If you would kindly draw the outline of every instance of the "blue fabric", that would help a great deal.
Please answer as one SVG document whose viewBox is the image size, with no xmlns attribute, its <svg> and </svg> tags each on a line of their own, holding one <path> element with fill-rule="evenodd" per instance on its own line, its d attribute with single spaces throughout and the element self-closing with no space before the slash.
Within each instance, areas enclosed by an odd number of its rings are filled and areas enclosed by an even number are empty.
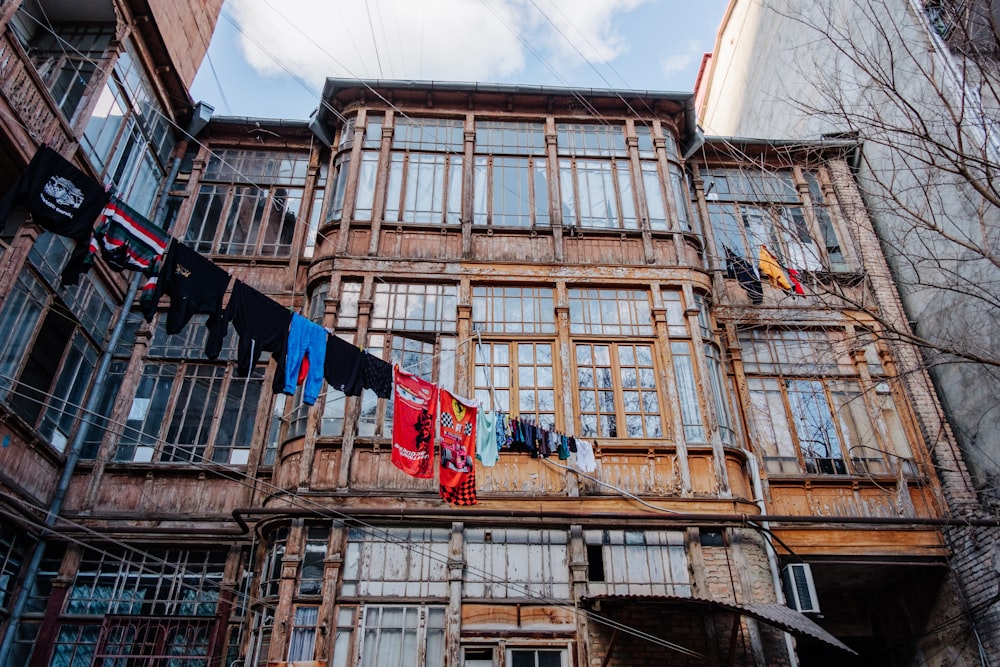
<svg viewBox="0 0 1000 667">
<path fill-rule="evenodd" d="M 323 382 L 325 358 L 328 334 L 325 329 L 296 313 L 293 313 L 288 336 L 284 392 L 290 394 L 294 393 L 303 358 L 308 354 L 309 366 L 303 389 L 303 402 L 312 406 L 316 401 Z"/>
<path fill-rule="evenodd" d="M 481 407 L 478 413 L 476 452 L 479 459 L 485 467 L 492 467 L 498 462 L 498 444 L 496 432 L 496 414 Z"/>
</svg>

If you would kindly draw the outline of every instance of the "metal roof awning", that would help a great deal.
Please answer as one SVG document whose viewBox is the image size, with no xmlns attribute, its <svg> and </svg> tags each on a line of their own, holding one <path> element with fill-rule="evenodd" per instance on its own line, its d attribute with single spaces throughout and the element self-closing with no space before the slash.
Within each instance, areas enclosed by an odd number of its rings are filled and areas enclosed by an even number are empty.
<svg viewBox="0 0 1000 667">
<path fill-rule="evenodd" d="M 718 600 L 695 597 L 673 596 L 631 596 L 599 595 L 581 598 L 581 602 L 586 603 L 601 601 L 641 604 L 652 603 L 700 605 L 748 616 L 778 628 L 793 635 L 808 637 L 855 655 L 856 652 L 802 613 L 778 603 L 745 603 L 741 604 Z"/>
</svg>

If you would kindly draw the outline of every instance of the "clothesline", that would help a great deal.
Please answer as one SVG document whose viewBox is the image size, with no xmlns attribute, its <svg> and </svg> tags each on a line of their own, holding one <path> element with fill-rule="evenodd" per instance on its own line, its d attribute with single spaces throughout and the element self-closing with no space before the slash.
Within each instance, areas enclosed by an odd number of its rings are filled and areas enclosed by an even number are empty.
<svg viewBox="0 0 1000 667">
<path fill-rule="evenodd" d="M 207 315 L 205 357 L 217 360 L 230 324 L 238 334 L 236 376 L 248 377 L 264 352 L 270 352 L 278 365 L 272 381 L 273 392 L 294 395 L 297 384 L 303 384 L 302 403 L 314 405 L 324 381 L 346 395 L 359 395 L 368 388 L 381 398 L 394 398 L 393 463 L 417 477 L 430 477 L 435 441 L 441 444 L 440 495 L 450 503 L 476 504 L 475 468 L 477 425 L 481 421 L 479 459 L 488 467 L 496 464 L 501 450 L 520 448 L 541 459 L 556 453 L 562 461 L 576 451 L 578 467 L 588 472 L 596 467 L 591 444 L 535 424 L 534 420 L 484 408 L 399 368 L 346 341 L 248 285 L 145 218 L 47 146 L 42 145 L 10 192 L 0 202 L 0 218 L 5 218 L 15 204 L 23 204 L 37 222 L 50 231 L 77 241 L 61 276 L 64 284 L 75 284 L 99 254 L 112 271 L 136 270 L 150 277 L 139 298 L 143 318 L 151 323 L 165 294 L 170 301 L 165 318 L 166 334 L 179 334 L 196 314 Z M 482 359 L 481 335 L 477 330 L 477 361 Z M 496 397 L 492 377 L 487 378 L 492 398 Z M 96 230 L 92 227 L 99 214 L 102 219 Z"/>
</svg>

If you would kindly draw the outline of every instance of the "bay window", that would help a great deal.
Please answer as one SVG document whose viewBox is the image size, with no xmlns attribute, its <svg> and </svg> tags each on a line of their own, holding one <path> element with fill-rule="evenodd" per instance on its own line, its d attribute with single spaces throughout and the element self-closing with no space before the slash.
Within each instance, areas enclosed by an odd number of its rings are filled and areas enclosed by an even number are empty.
<svg viewBox="0 0 1000 667">
<path fill-rule="evenodd" d="M 225 149 L 213 153 L 206 167 L 184 240 L 199 253 L 250 256 L 289 256 L 301 207 L 309 160 L 308 155 L 303 154 Z"/>
<path fill-rule="evenodd" d="M 617 289 L 576 288 L 568 291 L 570 328 L 571 334 L 629 336 L 652 336 L 654 332 L 648 294 L 642 290 Z"/>
<path fill-rule="evenodd" d="M 24 4 L 11 21 L 14 34 L 18 36 L 38 74 L 67 121 L 72 123 L 78 107 L 92 78 L 99 67 L 107 61 L 109 50 L 115 34 L 115 26 L 113 22 L 78 23 L 74 22 L 49 22 L 33 15 Z"/>
<path fill-rule="evenodd" d="M 113 186 L 119 196 L 140 213 L 149 214 L 152 210 L 158 190 L 166 172 L 164 166 L 175 144 L 168 120 L 155 96 L 155 91 L 142 69 L 131 42 L 126 41 L 107 81 L 100 93 L 80 141 L 81 146 L 106 185 Z"/>
<path fill-rule="evenodd" d="M 377 173 L 382 135 L 382 120 L 369 118 L 365 129 L 357 185 L 353 217 L 356 220 L 371 220 L 374 203 Z"/>
<path fill-rule="evenodd" d="M 319 615 L 319 606 L 300 606 L 295 608 L 290 634 L 288 657 L 289 662 L 300 661 L 309 661 L 313 659 L 315 649 Z"/>
<path fill-rule="evenodd" d="M 560 377 L 554 340 L 555 318 L 553 290 L 547 287 L 493 286 L 478 286 L 473 288 L 473 326 L 488 338 L 475 348 L 475 395 L 481 403 L 494 409 L 529 418 L 542 427 L 555 430 L 558 419 L 556 378 Z M 494 339 L 502 334 L 502 340 Z M 511 341 L 511 335 L 518 337 Z"/>
<path fill-rule="evenodd" d="M 11 411 L 40 433 L 56 450 L 63 451 L 81 422 L 81 414 L 115 306 L 107 290 L 89 275 L 82 276 L 79 285 L 66 289 L 59 297 L 31 267 L 26 266 L 18 276 L 13 288 L 0 309 L 0 325 L 8 334 L 0 345 L 0 398 Z M 37 253 L 33 251 L 28 258 L 34 263 Z M 50 235 L 43 235 L 42 246 Z"/>
<path fill-rule="evenodd" d="M 364 608 L 360 658 L 362 667 L 428 667 L 445 664 L 444 647 L 445 608 L 420 605 L 391 606 L 369 605 Z"/>
<path fill-rule="evenodd" d="M 226 550 L 168 550 L 128 551 L 85 551 L 70 582 L 52 651 L 51 664 L 124 664 L 141 660 L 152 651 L 167 652 L 180 664 L 206 664 L 212 652 L 211 640 L 221 620 L 216 616 L 226 557 Z"/>
<path fill-rule="evenodd" d="M 231 332 L 218 362 L 206 362 L 203 357 L 205 335 L 204 316 L 196 316 L 180 334 L 169 337 L 161 326 L 156 328 L 115 456 L 118 461 L 177 463 L 198 463 L 205 461 L 231 465 L 248 464 L 258 406 L 264 391 L 263 383 L 264 371 L 260 365 L 246 378 L 235 377 L 235 367 L 224 362 L 235 357 L 235 337 Z"/>
<path fill-rule="evenodd" d="M 624 128 L 599 125 L 558 124 L 558 136 L 560 199 L 564 226 L 574 226 L 609 229 L 639 229 L 635 197 L 625 143 Z"/>
<path fill-rule="evenodd" d="M 477 123 L 474 189 L 474 224 L 524 228 L 549 224 L 547 173 L 544 128 L 541 123 L 522 123 L 481 121 Z"/>
<path fill-rule="evenodd" d="M 507 648 L 507 663 L 513 667 L 567 667 L 567 650 L 557 648 L 521 648 Z"/>
<path fill-rule="evenodd" d="M 464 559 L 469 565 L 464 575 L 464 593 L 466 597 L 479 600 L 515 600 L 528 598 L 567 599 L 571 597 L 568 535 L 565 530 L 492 527 L 488 529 L 470 527 L 465 531 L 464 545 Z M 485 571 L 483 564 L 490 564 Z M 524 567 L 529 561 L 532 567 Z"/>
<path fill-rule="evenodd" d="M 916 471 L 906 433 L 887 380 L 875 377 L 872 385 L 859 378 L 849 351 L 852 345 L 862 346 L 874 356 L 874 341 L 850 340 L 840 330 L 775 330 L 751 329 L 739 335 L 751 404 L 748 418 L 753 425 L 766 469 L 773 474 L 892 474 L 899 468 L 909 475 Z"/>
<path fill-rule="evenodd" d="M 716 242 L 715 252 L 719 258 L 725 258 L 727 248 L 756 266 L 762 244 L 787 268 L 812 271 L 844 268 L 844 256 L 830 214 L 814 176 L 806 175 L 812 206 L 807 207 L 800 197 L 791 171 L 758 172 L 730 169 L 702 170 L 708 211 Z"/>
<path fill-rule="evenodd" d="M 385 221 L 458 224 L 461 213 L 463 131 L 461 120 L 399 118 L 396 124 L 392 146 L 385 212 Z"/>
<path fill-rule="evenodd" d="M 447 574 L 449 530 L 441 528 L 380 528 L 372 527 L 367 529 L 353 528 L 348 529 L 348 544 L 344 560 L 342 597 L 367 599 L 432 597 L 446 599 L 448 595 L 448 579 Z"/>
<path fill-rule="evenodd" d="M 576 288 L 568 290 L 570 332 L 576 336 L 606 336 L 629 337 L 629 342 L 575 339 L 573 352 L 577 390 L 579 428 L 578 433 L 581 437 L 630 438 L 659 438 L 664 436 L 661 399 L 658 388 L 658 374 L 653 336 L 653 328 L 648 293 L 641 290 L 620 289 Z M 635 337 L 649 337 L 649 342 L 636 341 Z"/>
<path fill-rule="evenodd" d="M 663 231 L 668 230 L 668 221 L 666 205 L 656 161 L 642 161 L 640 164 L 641 174 L 651 229 Z"/>
<path fill-rule="evenodd" d="M 576 343 L 575 348 L 579 407 L 580 435 L 587 438 L 599 437 L 656 438 L 664 436 L 652 345 L 618 343 L 598 344 Z"/>
</svg>

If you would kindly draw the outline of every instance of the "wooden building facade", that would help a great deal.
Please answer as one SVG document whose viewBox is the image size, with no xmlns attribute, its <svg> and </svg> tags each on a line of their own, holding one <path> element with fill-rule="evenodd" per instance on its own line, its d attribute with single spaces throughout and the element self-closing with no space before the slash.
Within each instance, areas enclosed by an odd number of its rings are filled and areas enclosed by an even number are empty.
<svg viewBox="0 0 1000 667">
<path fill-rule="evenodd" d="M 124 301 L 129 279 L 98 263 L 76 288 L 57 285 L 68 245 L 31 224 L 14 225 L 0 256 L 0 430 L 0 611 L 8 624 L 35 541 L 46 538 L 37 578 L 17 615 L 12 664 L 468 666 L 927 664 L 973 651 L 961 598 L 963 574 L 949 565 L 967 480 L 914 347 L 882 336 L 881 318 L 899 321 L 902 311 L 850 171 L 851 143 L 753 143 L 700 136 L 690 94 L 329 79 L 311 122 L 216 117 L 199 133 L 185 133 L 193 104 L 169 92 L 188 83 L 158 69 L 146 36 L 123 29 L 131 2 L 110 3 L 108 59 L 69 112 L 43 82 L 51 72 L 16 33 L 29 14 L 4 9 L 4 66 L 22 74 L 2 77 L 7 186 L 42 141 L 56 146 L 213 264 L 348 342 L 484 406 L 593 443 L 597 470 L 584 472 L 578 459 L 502 450 L 495 466 L 476 465 L 477 504 L 458 508 L 439 498 L 437 480 L 408 477 L 390 462 L 393 406 L 370 391 L 351 397 L 325 385 L 315 405 L 272 391 L 273 360 L 239 378 L 232 332 L 217 360 L 206 359 L 204 316 L 196 316 L 177 336 L 165 334 L 166 300 L 151 323 Z M 46 531 L 45 515 L 73 448 L 79 453 L 59 520 Z M 799 286 L 758 278 L 763 246 Z M 121 339 L 109 346 L 111 326 L 125 317 Z"/>
</svg>

